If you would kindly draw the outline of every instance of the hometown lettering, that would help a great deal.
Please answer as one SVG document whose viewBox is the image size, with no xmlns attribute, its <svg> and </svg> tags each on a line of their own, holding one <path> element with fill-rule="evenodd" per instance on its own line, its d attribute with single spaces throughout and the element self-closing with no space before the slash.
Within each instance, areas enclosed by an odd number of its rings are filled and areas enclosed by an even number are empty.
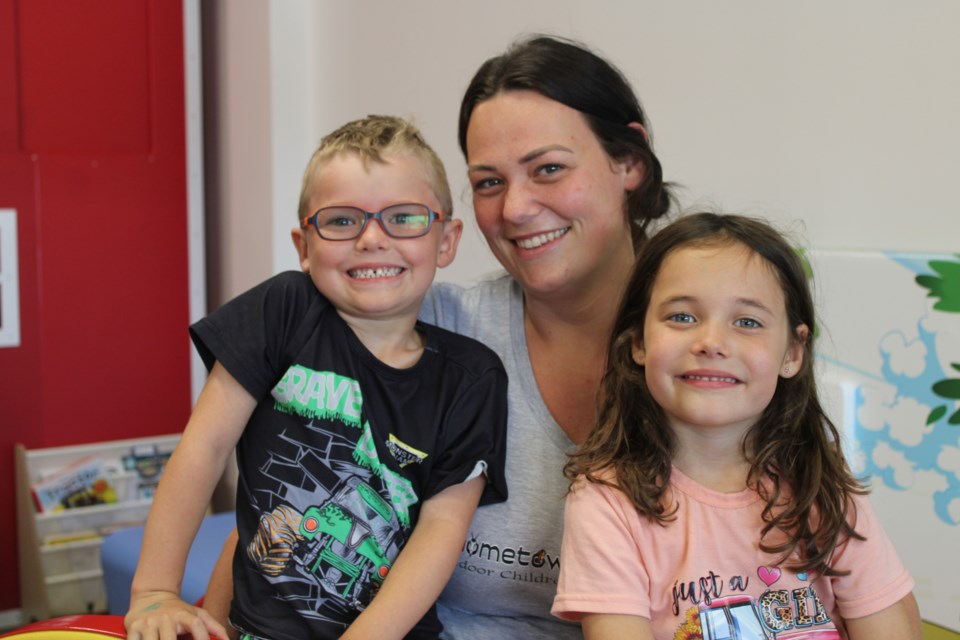
<svg viewBox="0 0 960 640">
<path fill-rule="evenodd" d="M 462 557 L 457 566 L 462 571 L 496 579 L 520 582 L 556 584 L 560 561 L 559 557 L 552 556 L 543 549 L 534 552 L 526 549 L 522 546 L 518 547 L 502 546 L 481 541 L 475 536 L 471 536 L 464 545 L 463 550 L 466 557 Z M 496 563 L 501 566 L 483 566 L 483 563 Z"/>
<path fill-rule="evenodd" d="M 471 538 L 466 543 L 465 550 L 469 556 L 510 565 L 531 566 L 535 568 L 546 567 L 554 571 L 559 568 L 560 559 L 547 554 L 545 550 L 534 552 L 524 549 L 522 546 L 518 548 L 504 547 L 479 541 L 475 538 Z"/>
</svg>

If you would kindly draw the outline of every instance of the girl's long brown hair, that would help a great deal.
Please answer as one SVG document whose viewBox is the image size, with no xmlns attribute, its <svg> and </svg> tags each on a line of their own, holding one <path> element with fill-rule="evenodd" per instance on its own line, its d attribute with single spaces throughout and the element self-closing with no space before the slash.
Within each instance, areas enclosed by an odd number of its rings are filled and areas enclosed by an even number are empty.
<svg viewBox="0 0 960 640">
<path fill-rule="evenodd" d="M 791 379 L 780 378 L 773 398 L 755 425 L 745 434 L 742 449 L 751 463 L 746 483 L 765 499 L 760 549 L 778 555 L 785 561 L 796 552 L 800 560 L 790 565 L 797 571 L 812 571 L 828 576 L 840 574 L 830 567 L 834 551 L 850 537 L 863 539 L 854 529 L 855 513 L 851 513 L 853 495 L 866 493 L 865 487 L 851 474 L 841 451 L 839 432 L 820 406 L 814 376 L 813 338 L 816 328 L 814 306 L 802 260 L 778 232 L 762 221 L 741 216 L 703 213 L 686 215 L 654 235 L 641 250 L 622 301 L 610 343 L 607 369 L 601 383 L 598 425 L 563 470 L 570 481 L 582 476 L 587 480 L 616 487 L 628 497 L 640 513 L 663 525 L 671 521 L 674 508 L 666 499 L 676 441 L 664 414 L 647 389 L 644 370 L 632 360 L 632 342 L 643 337 L 644 322 L 655 278 L 667 254 L 681 247 L 743 244 L 768 262 L 784 290 L 789 327 L 808 326 L 809 338 L 793 337 L 805 347 L 801 370 Z M 612 469 L 616 481 L 605 479 Z M 783 535 L 768 536 L 773 531 Z"/>
</svg>

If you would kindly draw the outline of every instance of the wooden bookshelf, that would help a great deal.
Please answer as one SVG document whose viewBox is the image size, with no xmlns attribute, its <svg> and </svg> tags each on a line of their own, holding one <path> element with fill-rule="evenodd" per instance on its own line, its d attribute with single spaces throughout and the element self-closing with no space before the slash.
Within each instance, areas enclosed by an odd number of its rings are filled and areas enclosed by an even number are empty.
<svg viewBox="0 0 960 640">
<path fill-rule="evenodd" d="M 152 502 L 152 488 L 159 476 L 163 461 L 172 452 L 180 436 L 170 435 L 51 448 L 27 449 L 21 444 L 15 445 L 16 503 L 22 614 L 25 621 L 44 620 L 55 616 L 107 612 L 107 604 L 100 559 L 100 546 L 103 536 L 118 528 L 141 525 L 145 522 Z M 89 456 L 95 456 L 110 463 L 114 472 L 110 479 L 114 486 L 117 502 L 74 507 L 52 512 L 38 512 L 31 489 L 34 482 Z"/>
</svg>

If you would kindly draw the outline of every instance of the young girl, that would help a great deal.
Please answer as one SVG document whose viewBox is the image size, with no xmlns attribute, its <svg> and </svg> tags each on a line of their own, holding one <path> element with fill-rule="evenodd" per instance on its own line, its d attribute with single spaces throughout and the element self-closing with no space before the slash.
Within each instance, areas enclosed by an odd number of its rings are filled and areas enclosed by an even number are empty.
<svg viewBox="0 0 960 640">
<path fill-rule="evenodd" d="M 802 263 L 786 241 L 765 223 L 743 217 L 699 214 L 683 217 L 657 234 L 642 251 L 629 282 L 614 331 L 604 382 L 599 425 L 564 470 L 574 482 L 566 506 L 561 571 L 553 612 L 560 617 L 582 621 L 585 638 L 680 640 L 831 638 L 903 640 L 922 637 L 912 579 L 904 569 L 864 495 L 866 491 L 845 465 L 838 433 L 818 402 L 813 369 L 814 309 Z"/>
</svg>

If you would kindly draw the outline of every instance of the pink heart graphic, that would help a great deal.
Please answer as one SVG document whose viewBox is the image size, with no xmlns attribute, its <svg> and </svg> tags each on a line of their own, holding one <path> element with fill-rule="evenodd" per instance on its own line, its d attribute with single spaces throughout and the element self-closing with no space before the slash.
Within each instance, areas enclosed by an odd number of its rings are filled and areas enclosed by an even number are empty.
<svg viewBox="0 0 960 640">
<path fill-rule="evenodd" d="M 781 570 L 777 567 L 772 567 L 760 566 L 757 571 L 758 575 L 763 582 L 769 587 L 779 580 L 781 576 Z"/>
</svg>

